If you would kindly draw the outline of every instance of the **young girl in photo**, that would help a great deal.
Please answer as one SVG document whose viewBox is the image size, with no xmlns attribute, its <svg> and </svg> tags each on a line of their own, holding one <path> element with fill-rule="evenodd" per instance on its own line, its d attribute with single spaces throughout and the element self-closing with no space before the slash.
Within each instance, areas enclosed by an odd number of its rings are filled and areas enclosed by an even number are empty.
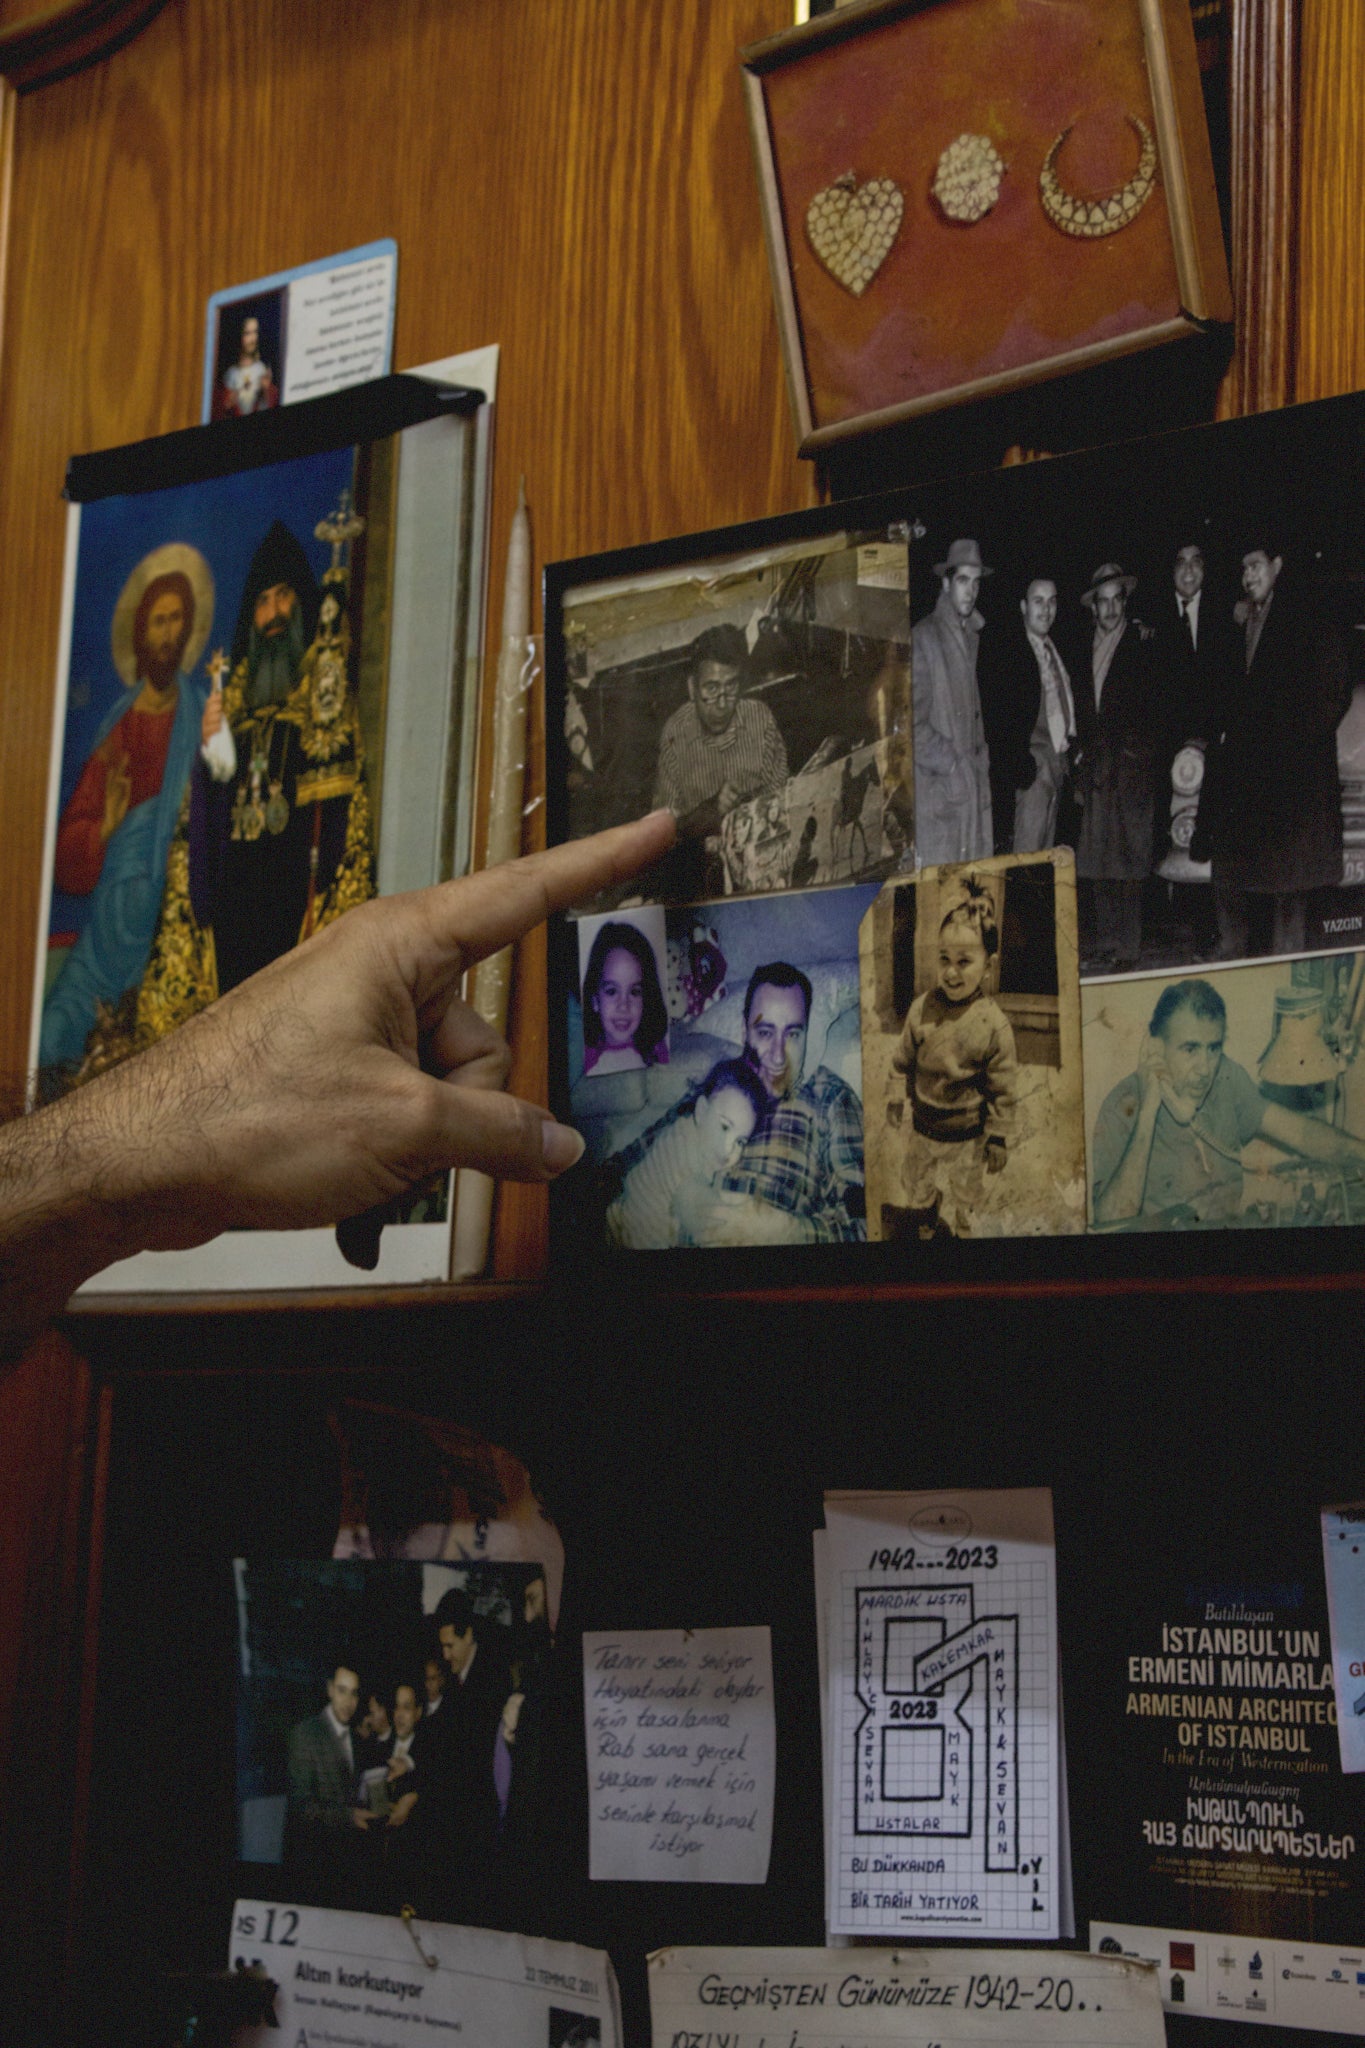
<svg viewBox="0 0 1365 2048">
<path fill-rule="evenodd" d="M 639 928 L 620 919 L 604 922 L 594 938 L 583 980 L 582 1005 L 585 1077 L 632 1070 L 668 1061 L 668 1018 L 653 947 Z"/>
</svg>

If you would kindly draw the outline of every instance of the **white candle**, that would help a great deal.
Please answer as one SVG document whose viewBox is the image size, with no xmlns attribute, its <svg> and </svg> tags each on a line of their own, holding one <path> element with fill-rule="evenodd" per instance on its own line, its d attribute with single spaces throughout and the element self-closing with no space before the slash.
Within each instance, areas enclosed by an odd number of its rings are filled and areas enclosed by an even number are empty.
<svg viewBox="0 0 1365 2048">
<path fill-rule="evenodd" d="M 510 532 L 504 592 L 502 644 L 499 657 L 494 708 L 490 805 L 484 864 L 485 868 L 518 857 L 521 845 L 528 707 L 534 671 L 533 651 L 529 636 L 531 600 L 531 537 L 523 476 Z M 452 1279 L 459 1281 L 479 1278 L 487 1261 L 494 1186 L 490 1178 L 466 1168 L 458 1175 L 452 1253 Z M 510 947 L 478 964 L 467 996 L 474 1008 L 500 1034 L 506 1030 L 513 953 Z"/>
</svg>

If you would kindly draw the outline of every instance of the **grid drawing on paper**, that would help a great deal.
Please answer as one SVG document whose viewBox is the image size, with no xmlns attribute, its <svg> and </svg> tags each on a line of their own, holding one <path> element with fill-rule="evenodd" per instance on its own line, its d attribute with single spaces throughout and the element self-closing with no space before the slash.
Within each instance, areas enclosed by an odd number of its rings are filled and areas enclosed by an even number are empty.
<svg viewBox="0 0 1365 2048">
<path fill-rule="evenodd" d="M 831 1924 L 843 1928 L 956 1923 L 1028 1938 L 1055 1934 L 1056 1686 L 1054 1586 L 1051 1558 L 1003 1559 L 989 1575 L 960 1581 L 938 1576 L 938 1561 L 901 1579 L 870 1582 L 858 1571 L 843 1575 L 840 1606 L 842 1680 L 837 1705 L 836 1886 Z"/>
</svg>

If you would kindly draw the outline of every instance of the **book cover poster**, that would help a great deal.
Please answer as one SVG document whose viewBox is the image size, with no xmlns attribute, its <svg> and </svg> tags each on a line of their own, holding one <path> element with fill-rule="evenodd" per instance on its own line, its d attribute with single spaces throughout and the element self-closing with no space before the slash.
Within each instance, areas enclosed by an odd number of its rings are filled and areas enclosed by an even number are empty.
<svg viewBox="0 0 1365 2048">
<path fill-rule="evenodd" d="M 1121 1599 L 1113 1598 L 1112 1554 L 1094 1571 L 1081 1560 L 1071 1587 L 1084 1662 L 1068 1667 L 1069 1723 L 1074 1812 L 1104 1817 L 1077 1829 L 1077 1857 L 1093 1919 L 1137 1927 L 1313 1944 L 1358 1944 L 1365 1901 L 1365 1780 L 1343 1774 L 1317 1516 L 1310 1508 L 1286 1512 L 1270 1504 L 1214 1525 L 1168 1513 L 1163 1527 L 1130 1512 L 1125 1525 L 1126 1554 L 1135 1561 Z M 1097 1571 L 1108 1568 L 1106 1599 Z"/>
</svg>

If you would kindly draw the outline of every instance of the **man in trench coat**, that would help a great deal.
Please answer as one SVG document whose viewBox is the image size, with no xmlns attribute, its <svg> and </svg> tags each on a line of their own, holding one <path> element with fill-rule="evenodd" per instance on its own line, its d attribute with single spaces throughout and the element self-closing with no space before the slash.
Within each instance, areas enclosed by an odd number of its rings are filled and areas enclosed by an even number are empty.
<svg viewBox="0 0 1365 2048">
<path fill-rule="evenodd" d="M 974 539 L 956 539 L 950 545 L 946 560 L 934 566 L 941 588 L 933 611 L 914 626 L 911 637 L 914 743 L 916 860 L 920 866 L 973 860 L 991 855 L 994 850 L 989 765 L 977 678 L 978 641 L 985 623 L 976 605 L 982 577 L 991 574 Z"/>
</svg>

